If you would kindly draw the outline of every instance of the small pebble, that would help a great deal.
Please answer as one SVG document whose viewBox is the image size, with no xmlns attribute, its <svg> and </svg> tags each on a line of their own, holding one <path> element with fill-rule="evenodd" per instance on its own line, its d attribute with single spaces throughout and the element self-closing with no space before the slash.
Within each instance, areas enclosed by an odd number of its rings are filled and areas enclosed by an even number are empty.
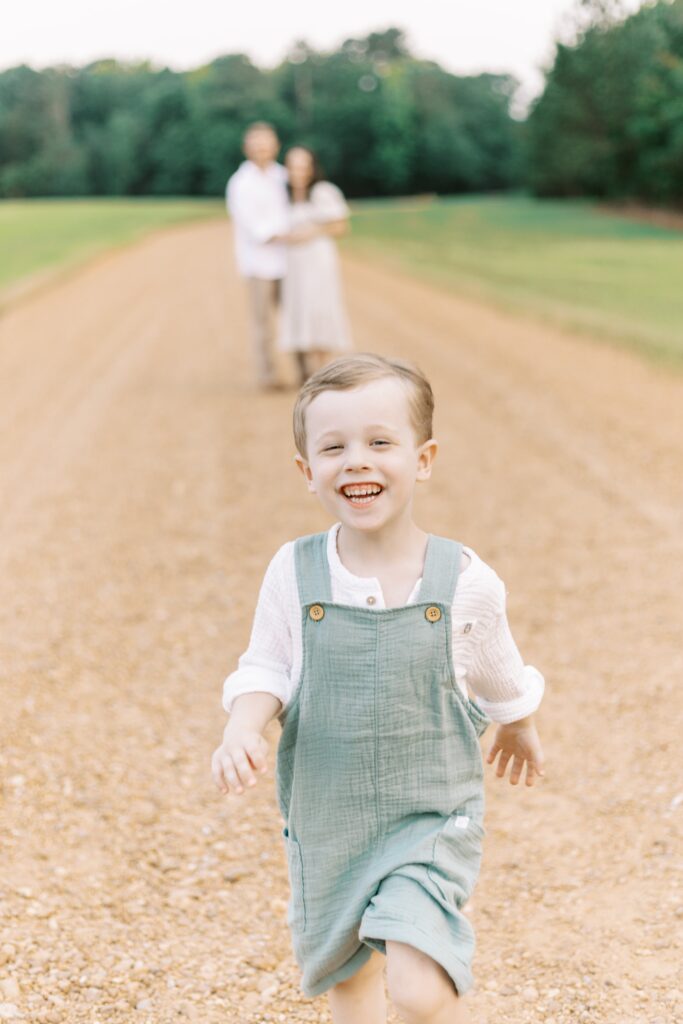
<svg viewBox="0 0 683 1024">
<path fill-rule="evenodd" d="M 15 1004 L 8 1002 L 2 1002 L 0 1005 L 0 1020 L 22 1019 L 22 1015 L 20 1010 Z"/>
<path fill-rule="evenodd" d="M 10 977 L 0 981 L 0 990 L 4 998 L 9 1004 L 20 1000 L 21 996 L 20 986 L 15 978 Z"/>
</svg>

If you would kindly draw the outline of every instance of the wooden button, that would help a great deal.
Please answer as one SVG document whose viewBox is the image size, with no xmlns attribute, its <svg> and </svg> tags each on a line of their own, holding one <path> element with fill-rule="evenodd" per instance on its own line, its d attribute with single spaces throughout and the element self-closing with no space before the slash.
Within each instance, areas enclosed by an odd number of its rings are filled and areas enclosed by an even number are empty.
<svg viewBox="0 0 683 1024">
<path fill-rule="evenodd" d="M 374 605 L 376 602 L 376 598 L 371 595 L 366 598 L 367 605 Z"/>
<path fill-rule="evenodd" d="M 310 617 L 313 621 L 318 622 L 324 617 L 325 613 L 324 609 L 320 604 L 315 604 L 310 607 L 309 612 Z"/>
<path fill-rule="evenodd" d="M 425 616 L 428 621 L 433 623 L 438 622 L 441 618 L 442 614 L 440 609 L 436 606 L 429 606 L 425 612 Z"/>
</svg>

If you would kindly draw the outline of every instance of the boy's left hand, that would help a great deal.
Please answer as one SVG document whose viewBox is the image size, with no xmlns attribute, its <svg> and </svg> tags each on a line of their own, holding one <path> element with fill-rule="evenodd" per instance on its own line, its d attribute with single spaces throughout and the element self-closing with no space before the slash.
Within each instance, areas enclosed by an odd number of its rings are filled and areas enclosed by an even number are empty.
<svg viewBox="0 0 683 1024">
<path fill-rule="evenodd" d="M 532 718 L 528 717 L 512 723 L 498 726 L 492 746 L 487 757 L 487 763 L 494 764 L 497 756 L 498 762 L 496 774 L 499 779 L 504 777 L 510 759 L 513 759 L 509 780 L 512 785 L 517 786 L 526 762 L 526 786 L 533 786 L 536 776 L 542 777 L 544 773 L 544 757 L 537 730 Z"/>
</svg>

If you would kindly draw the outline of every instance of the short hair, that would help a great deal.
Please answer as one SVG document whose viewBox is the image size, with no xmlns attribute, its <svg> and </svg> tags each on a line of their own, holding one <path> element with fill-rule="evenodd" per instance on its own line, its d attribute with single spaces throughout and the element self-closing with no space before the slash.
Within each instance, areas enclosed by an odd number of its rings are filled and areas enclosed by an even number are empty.
<svg viewBox="0 0 683 1024">
<path fill-rule="evenodd" d="M 249 135 L 256 132 L 265 131 L 272 132 L 276 137 L 278 137 L 276 128 L 271 123 L 264 121 L 257 121 L 248 125 L 245 130 L 243 136 L 243 144 Z"/>
<path fill-rule="evenodd" d="M 349 390 L 373 381 L 386 378 L 398 380 L 407 387 L 412 424 L 419 444 L 431 439 L 434 402 L 432 388 L 424 373 L 412 363 L 368 353 L 362 353 L 357 355 L 340 357 L 323 367 L 308 379 L 298 393 L 293 412 L 293 428 L 296 447 L 303 458 L 307 458 L 307 444 L 305 420 L 306 410 L 315 397 L 328 390 Z"/>
</svg>

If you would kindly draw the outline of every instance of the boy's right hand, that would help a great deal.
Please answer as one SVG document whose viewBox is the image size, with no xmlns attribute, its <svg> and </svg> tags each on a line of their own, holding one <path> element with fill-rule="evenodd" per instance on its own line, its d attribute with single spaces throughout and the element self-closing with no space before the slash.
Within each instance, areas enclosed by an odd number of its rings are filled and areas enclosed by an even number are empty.
<svg viewBox="0 0 683 1024">
<path fill-rule="evenodd" d="M 237 794 L 243 794 L 245 787 L 253 787 L 257 781 L 256 773 L 265 774 L 267 770 L 268 743 L 262 734 L 254 730 L 231 734 L 229 726 L 225 732 L 222 744 L 213 753 L 211 762 L 213 779 L 218 789 L 225 795 L 231 790 Z"/>
</svg>

